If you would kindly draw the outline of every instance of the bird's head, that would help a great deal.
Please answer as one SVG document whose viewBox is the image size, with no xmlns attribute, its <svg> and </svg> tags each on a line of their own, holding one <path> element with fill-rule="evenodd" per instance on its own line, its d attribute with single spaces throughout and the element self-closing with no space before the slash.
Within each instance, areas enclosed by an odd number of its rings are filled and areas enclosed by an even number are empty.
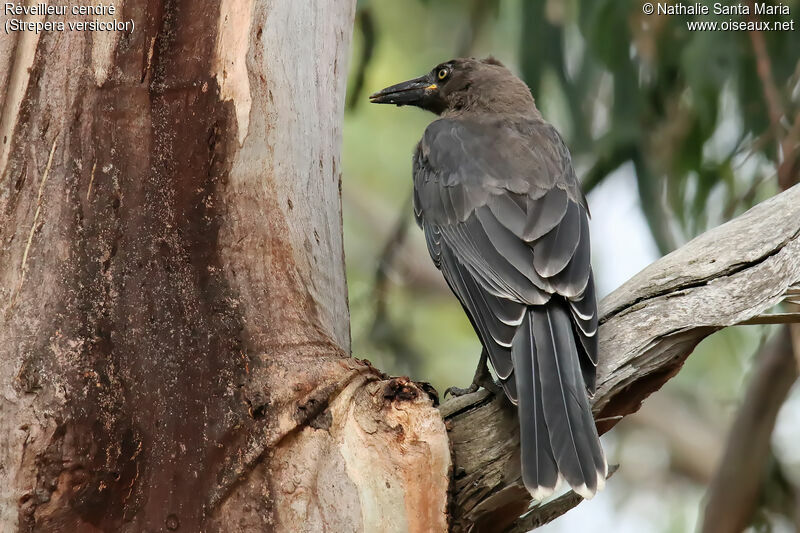
<svg viewBox="0 0 800 533">
<path fill-rule="evenodd" d="M 530 91 L 525 83 L 509 71 L 504 65 L 494 58 L 490 57 L 482 60 L 470 58 L 455 59 L 439 64 L 426 75 L 388 87 L 370 96 L 370 102 L 375 103 L 394 104 L 399 106 L 410 105 L 422 108 L 438 115 L 465 112 L 514 113 L 526 112 L 537 113 Z"/>
</svg>

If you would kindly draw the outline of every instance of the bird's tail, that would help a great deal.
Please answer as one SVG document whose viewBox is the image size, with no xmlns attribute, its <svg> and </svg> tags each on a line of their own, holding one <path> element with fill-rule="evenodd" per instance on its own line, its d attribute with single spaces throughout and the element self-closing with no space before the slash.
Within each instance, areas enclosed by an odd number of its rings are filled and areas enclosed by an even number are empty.
<svg viewBox="0 0 800 533">
<path fill-rule="evenodd" d="M 521 438 L 521 461 L 523 482 L 535 499 L 542 499 L 554 491 L 561 475 L 577 494 L 589 499 L 604 485 L 607 472 L 607 465 L 588 401 L 572 324 L 563 302 L 553 298 L 547 305 L 530 307 L 513 340 L 511 348 L 517 387 Z"/>
</svg>

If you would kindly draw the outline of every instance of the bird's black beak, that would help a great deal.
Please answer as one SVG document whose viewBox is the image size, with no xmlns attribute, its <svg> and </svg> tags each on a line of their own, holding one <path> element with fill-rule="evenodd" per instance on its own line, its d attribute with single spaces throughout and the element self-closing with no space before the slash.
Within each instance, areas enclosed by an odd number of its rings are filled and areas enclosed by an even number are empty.
<svg viewBox="0 0 800 533">
<path fill-rule="evenodd" d="M 399 106 L 408 105 L 421 106 L 424 99 L 438 89 L 437 85 L 432 79 L 430 75 L 426 75 L 388 87 L 369 96 L 371 103 L 394 104 Z"/>
</svg>

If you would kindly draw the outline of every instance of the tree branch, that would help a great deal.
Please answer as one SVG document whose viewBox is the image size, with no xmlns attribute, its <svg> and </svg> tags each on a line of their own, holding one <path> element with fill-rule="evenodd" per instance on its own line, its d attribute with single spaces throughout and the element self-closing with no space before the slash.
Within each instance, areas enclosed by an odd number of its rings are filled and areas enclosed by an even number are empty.
<svg viewBox="0 0 800 533">
<path fill-rule="evenodd" d="M 800 281 L 800 186 L 796 186 L 758 205 L 734 220 L 707 232 L 646 268 L 601 302 L 600 352 L 601 358 L 598 368 L 598 390 L 592 402 L 600 433 L 610 430 L 620 418 L 637 410 L 645 398 L 677 373 L 686 358 L 703 338 L 718 330 L 752 318 L 782 300 L 789 288 Z M 482 391 L 448 401 L 440 409 L 448 425 L 453 455 L 454 474 L 451 511 L 454 530 L 506 531 L 529 506 L 529 498 L 519 479 L 519 436 L 515 411 L 506 400 Z"/>
<path fill-rule="evenodd" d="M 364 7 L 359 9 L 356 15 L 356 23 L 362 34 L 363 42 L 357 64 L 354 68 L 355 73 L 352 81 L 346 108 L 351 111 L 355 109 L 361 100 L 367 70 L 371 62 L 377 42 L 377 32 L 373 14 L 369 7 Z"/>
<path fill-rule="evenodd" d="M 788 329 L 784 327 L 767 345 L 760 355 L 760 360 L 729 435 L 723 457 L 708 490 L 702 529 L 702 533 L 712 533 L 744 530 L 750 522 L 758 502 L 758 493 L 766 473 L 766 464 L 769 456 L 772 432 L 778 412 L 798 374 L 793 354 L 792 344 Z"/>
</svg>

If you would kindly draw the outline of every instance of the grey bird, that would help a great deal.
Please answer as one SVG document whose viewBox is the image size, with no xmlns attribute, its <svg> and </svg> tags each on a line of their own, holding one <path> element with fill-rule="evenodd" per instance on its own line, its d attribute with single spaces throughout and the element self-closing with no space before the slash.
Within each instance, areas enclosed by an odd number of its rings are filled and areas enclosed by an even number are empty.
<svg viewBox="0 0 800 533">
<path fill-rule="evenodd" d="M 456 59 L 440 64 L 424 76 L 388 87 L 370 96 L 372 103 L 419 106 L 440 116 L 427 127 L 413 157 L 413 201 L 416 220 L 424 232 L 429 253 L 463 307 L 481 341 L 484 350 L 470 391 L 487 382 L 487 355 L 509 400 L 519 408 L 522 480 L 537 501 L 552 494 L 562 476 L 579 495 L 590 499 L 604 484 L 608 467 L 586 395 L 595 392 L 598 316 L 594 282 L 590 261 L 589 210 L 572 166 L 570 152 L 556 129 L 543 119 L 526 84 L 494 58 L 482 59 Z"/>
</svg>

